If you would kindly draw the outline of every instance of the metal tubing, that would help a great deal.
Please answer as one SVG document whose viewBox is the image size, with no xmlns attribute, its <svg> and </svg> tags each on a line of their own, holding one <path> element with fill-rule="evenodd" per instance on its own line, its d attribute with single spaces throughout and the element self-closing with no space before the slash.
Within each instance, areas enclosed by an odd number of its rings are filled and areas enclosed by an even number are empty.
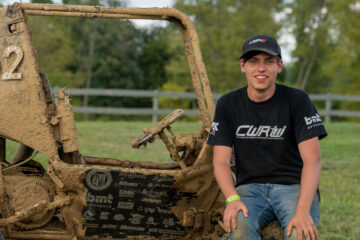
<svg viewBox="0 0 360 240">
<path fill-rule="evenodd" d="M 165 163 L 138 161 L 134 162 L 128 161 L 123 161 L 115 159 L 103 158 L 88 157 L 84 157 L 85 163 L 88 164 L 98 165 L 107 166 L 115 166 L 127 168 L 135 168 L 156 169 L 160 169 L 168 170 L 177 169 L 180 167 L 175 162 L 171 163 Z"/>
<path fill-rule="evenodd" d="M 6 160 L 6 139 L 1 137 L 0 138 L 0 162 L 5 162 Z"/>
<path fill-rule="evenodd" d="M 191 37 L 189 33 L 185 29 L 181 29 L 179 25 L 178 27 L 181 31 L 184 42 L 184 45 L 186 53 L 188 63 L 193 81 L 193 87 L 197 96 L 197 99 L 200 111 L 200 115 L 202 120 L 203 128 L 205 128 L 209 126 L 209 114 L 207 110 L 206 112 L 206 101 L 204 98 L 202 88 L 201 86 L 200 75 L 197 68 L 196 60 L 194 56 L 194 52 L 193 48 L 191 44 Z M 177 25 L 176 22 L 175 25 Z"/>
<path fill-rule="evenodd" d="M 168 20 L 161 17 L 154 16 L 140 15 L 122 14 L 118 14 L 98 13 L 94 13 L 74 12 L 67 12 L 51 11 L 33 10 L 26 10 L 26 14 L 28 15 L 37 16 L 54 16 L 69 17 L 73 17 L 94 18 L 106 18 L 127 19 L 135 19 L 156 20 Z"/>
<path fill-rule="evenodd" d="M 31 240 L 29 239 L 40 240 L 49 240 L 47 239 L 56 240 L 68 240 L 73 238 L 64 231 L 62 232 L 55 232 L 51 233 L 50 231 L 42 231 L 44 232 L 39 231 L 34 233 L 24 232 L 15 232 L 7 233 L 5 232 L 3 233 L 5 238 L 8 239 L 24 239 Z"/>
</svg>

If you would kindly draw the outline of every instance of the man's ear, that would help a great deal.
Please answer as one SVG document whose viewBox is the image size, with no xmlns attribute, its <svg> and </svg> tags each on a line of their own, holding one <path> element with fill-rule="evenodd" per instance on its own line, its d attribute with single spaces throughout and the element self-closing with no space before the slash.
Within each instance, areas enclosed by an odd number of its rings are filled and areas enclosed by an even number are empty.
<svg viewBox="0 0 360 240">
<path fill-rule="evenodd" d="M 242 72 L 245 72 L 245 63 L 244 59 L 240 59 L 240 65 Z"/>
<path fill-rule="evenodd" d="M 279 74 L 282 70 L 283 65 L 283 61 L 281 59 L 278 63 L 278 69 L 277 73 Z"/>
</svg>

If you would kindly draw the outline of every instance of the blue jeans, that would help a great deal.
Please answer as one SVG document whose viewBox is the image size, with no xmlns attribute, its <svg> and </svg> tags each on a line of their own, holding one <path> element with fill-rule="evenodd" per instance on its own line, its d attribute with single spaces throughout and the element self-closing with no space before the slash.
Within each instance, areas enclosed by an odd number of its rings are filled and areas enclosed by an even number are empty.
<svg viewBox="0 0 360 240">
<path fill-rule="evenodd" d="M 236 189 L 242 200 L 248 209 L 248 217 L 245 218 L 242 211 L 237 213 L 237 221 L 236 228 L 231 230 L 231 240 L 261 240 L 260 233 L 262 228 L 267 224 L 273 220 L 278 219 L 283 227 L 286 240 L 297 239 L 296 234 L 292 233 L 292 238 L 288 238 L 286 234 L 286 229 L 289 222 L 295 213 L 300 191 L 300 185 L 296 184 L 292 185 L 268 184 L 261 184 L 253 183 L 238 186 Z M 320 215 L 319 197 L 316 194 L 312 203 L 310 213 L 317 228 L 318 227 Z"/>
</svg>

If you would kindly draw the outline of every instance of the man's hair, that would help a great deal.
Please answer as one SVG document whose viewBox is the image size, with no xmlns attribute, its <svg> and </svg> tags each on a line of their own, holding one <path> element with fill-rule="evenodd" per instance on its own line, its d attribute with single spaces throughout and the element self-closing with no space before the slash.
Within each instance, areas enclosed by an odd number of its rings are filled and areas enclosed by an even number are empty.
<svg viewBox="0 0 360 240">
<path fill-rule="evenodd" d="M 245 64 L 249 59 L 250 59 L 255 56 L 261 53 L 265 53 L 261 51 L 250 51 L 252 52 L 248 52 L 246 55 L 245 54 L 242 58 Z M 277 63 L 279 63 L 281 59 L 281 57 L 279 56 L 273 56 L 277 58 Z"/>
</svg>

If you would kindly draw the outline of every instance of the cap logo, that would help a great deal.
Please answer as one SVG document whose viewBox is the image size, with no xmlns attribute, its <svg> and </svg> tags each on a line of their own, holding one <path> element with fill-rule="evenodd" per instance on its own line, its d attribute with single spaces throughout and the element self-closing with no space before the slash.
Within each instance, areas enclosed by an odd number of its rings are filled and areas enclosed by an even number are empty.
<svg viewBox="0 0 360 240">
<path fill-rule="evenodd" d="M 250 43 L 249 41 L 249 45 L 259 42 L 263 42 L 263 43 L 267 41 L 268 40 L 259 38 L 254 40 L 253 39 Z"/>
</svg>

